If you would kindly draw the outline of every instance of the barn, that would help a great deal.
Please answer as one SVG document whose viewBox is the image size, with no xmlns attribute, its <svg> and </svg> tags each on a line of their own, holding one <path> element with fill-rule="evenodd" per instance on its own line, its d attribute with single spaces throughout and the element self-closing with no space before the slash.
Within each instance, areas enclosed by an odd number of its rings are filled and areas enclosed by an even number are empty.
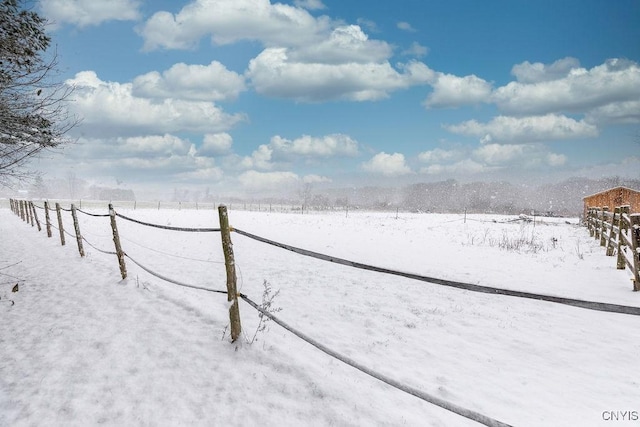
<svg viewBox="0 0 640 427">
<path fill-rule="evenodd" d="M 626 205 L 630 205 L 630 213 L 640 213 L 640 191 L 631 189 L 626 187 L 619 186 L 583 198 L 584 204 L 584 212 L 585 218 L 589 208 L 598 207 L 608 207 L 611 211 L 616 207 Z"/>
</svg>

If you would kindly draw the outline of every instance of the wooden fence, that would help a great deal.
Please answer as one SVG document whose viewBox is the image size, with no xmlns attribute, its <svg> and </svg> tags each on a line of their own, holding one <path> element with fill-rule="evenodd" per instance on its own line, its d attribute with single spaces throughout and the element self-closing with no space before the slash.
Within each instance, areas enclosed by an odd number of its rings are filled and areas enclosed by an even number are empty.
<svg viewBox="0 0 640 427">
<path fill-rule="evenodd" d="M 608 207 L 589 208 L 587 213 L 586 222 L 591 237 L 600 240 L 600 245 L 606 248 L 606 256 L 612 256 L 617 255 L 617 269 L 623 269 L 629 267 L 633 275 L 633 291 L 640 291 L 640 214 L 629 214 L 630 207 L 627 205 L 616 207 L 611 212 Z"/>
</svg>

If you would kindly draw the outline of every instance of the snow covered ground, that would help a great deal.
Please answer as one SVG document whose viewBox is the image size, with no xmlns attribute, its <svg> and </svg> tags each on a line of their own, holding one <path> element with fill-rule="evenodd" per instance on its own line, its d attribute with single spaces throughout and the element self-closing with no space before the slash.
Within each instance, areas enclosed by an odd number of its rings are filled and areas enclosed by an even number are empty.
<svg viewBox="0 0 640 427">
<path fill-rule="evenodd" d="M 226 296 L 181 287 L 161 281 L 128 261 L 129 278 L 120 281 L 117 259 L 85 244 L 86 258 L 79 257 L 75 241 L 68 236 L 63 248 L 56 234 L 50 239 L 5 209 L 0 209 L 0 426 L 174 425 L 473 426 L 478 424 L 391 387 L 328 356 L 272 322 L 261 332 L 257 312 L 241 300 L 240 309 L 245 337 L 238 343 L 229 343 Z M 373 370 L 416 389 L 514 426 L 607 426 L 640 413 L 640 317 L 587 310 L 552 303 L 471 292 L 343 266 L 305 257 L 232 233 L 240 291 L 260 303 L 266 280 L 277 294 L 273 302 L 278 317 L 332 349 Z M 377 266 L 475 284 L 640 307 L 640 293 L 633 293 L 630 272 L 615 270 L 616 264 L 574 219 L 546 219 L 533 225 L 504 216 L 473 215 L 464 222 L 462 215 L 348 212 L 309 215 L 229 211 L 231 225 L 247 232 L 303 248 Z M 118 218 L 123 248 L 135 260 L 160 274 L 183 282 L 214 289 L 226 289 L 220 234 L 175 232 L 145 227 Z M 124 215 L 158 224 L 189 227 L 218 227 L 216 210 L 119 210 Z M 113 252 L 109 219 L 80 215 L 81 234 L 97 248 Z M 70 213 L 64 212 L 65 229 L 72 230 Z M 91 212 L 106 214 L 106 207 Z M 10 291 L 19 282 L 19 292 Z"/>
</svg>

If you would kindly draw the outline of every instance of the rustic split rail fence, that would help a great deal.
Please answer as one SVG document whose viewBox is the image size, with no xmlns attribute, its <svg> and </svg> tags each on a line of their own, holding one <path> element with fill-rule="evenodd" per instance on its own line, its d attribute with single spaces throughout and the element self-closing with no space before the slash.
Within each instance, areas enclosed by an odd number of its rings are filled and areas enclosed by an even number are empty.
<svg viewBox="0 0 640 427">
<path fill-rule="evenodd" d="M 611 212 L 608 207 L 589 208 L 587 213 L 586 222 L 591 237 L 600 240 L 600 245 L 606 248 L 606 256 L 617 256 L 617 269 L 629 268 L 633 275 L 633 291 L 640 291 L 640 214 L 629 214 L 630 207 L 627 205 L 616 207 Z"/>
</svg>

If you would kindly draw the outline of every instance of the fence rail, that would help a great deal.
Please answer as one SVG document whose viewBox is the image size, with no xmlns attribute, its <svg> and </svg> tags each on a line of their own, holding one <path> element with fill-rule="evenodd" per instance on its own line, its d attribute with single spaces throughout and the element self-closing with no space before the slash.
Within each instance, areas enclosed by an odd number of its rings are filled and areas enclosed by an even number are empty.
<svg viewBox="0 0 640 427">
<path fill-rule="evenodd" d="M 601 207 L 589 208 L 587 213 L 586 222 L 591 237 L 600 240 L 600 246 L 605 247 L 607 256 L 617 255 L 617 269 L 623 269 L 627 267 L 632 271 L 633 291 L 640 291 L 640 214 L 630 214 L 630 206 L 626 205 L 616 207 L 611 212 L 607 206 Z"/>
</svg>

